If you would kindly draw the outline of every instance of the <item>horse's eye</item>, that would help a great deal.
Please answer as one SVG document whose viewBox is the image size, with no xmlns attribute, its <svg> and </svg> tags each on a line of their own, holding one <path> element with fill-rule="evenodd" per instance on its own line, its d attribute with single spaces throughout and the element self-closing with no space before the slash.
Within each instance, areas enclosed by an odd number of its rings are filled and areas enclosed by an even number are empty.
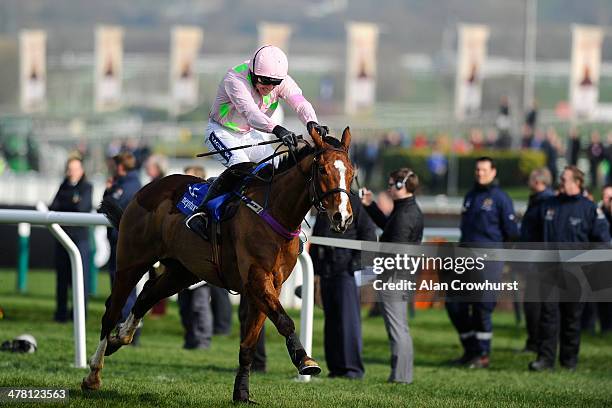
<svg viewBox="0 0 612 408">
<path fill-rule="evenodd" d="M 320 174 L 325 175 L 327 174 L 325 167 L 321 166 L 318 169 Z"/>
</svg>

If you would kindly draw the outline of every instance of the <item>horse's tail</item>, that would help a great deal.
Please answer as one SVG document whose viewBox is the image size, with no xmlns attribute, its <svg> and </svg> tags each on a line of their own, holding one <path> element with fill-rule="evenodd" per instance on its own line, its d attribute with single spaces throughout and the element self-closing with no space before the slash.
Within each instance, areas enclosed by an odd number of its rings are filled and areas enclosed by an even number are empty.
<svg viewBox="0 0 612 408">
<path fill-rule="evenodd" d="M 123 214 L 123 209 L 119 205 L 116 200 L 109 196 L 103 197 L 103 199 L 97 212 L 105 215 L 105 216 L 110 222 L 114 228 L 119 229 L 119 225 Z"/>
</svg>

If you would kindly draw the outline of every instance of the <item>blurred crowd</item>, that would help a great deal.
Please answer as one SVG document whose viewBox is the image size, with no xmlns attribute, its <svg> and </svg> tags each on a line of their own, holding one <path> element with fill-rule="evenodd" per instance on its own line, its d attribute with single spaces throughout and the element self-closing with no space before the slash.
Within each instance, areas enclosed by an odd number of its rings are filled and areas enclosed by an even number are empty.
<svg viewBox="0 0 612 408">
<path fill-rule="evenodd" d="M 376 138 L 354 143 L 352 147 L 352 159 L 358 168 L 364 184 L 372 184 L 376 171 L 380 171 L 380 166 L 383 153 L 389 149 L 398 148 L 409 149 L 413 152 L 421 151 L 428 154 L 427 168 L 432 176 L 430 184 L 420 186 L 426 191 L 434 193 L 440 192 L 439 187 L 446 178 L 449 170 L 448 161 L 449 154 L 485 153 L 490 154 L 496 151 L 529 149 L 542 152 L 546 158 L 546 166 L 553 176 L 555 183 L 560 170 L 565 164 L 578 165 L 587 172 L 591 189 L 612 182 L 612 130 L 607 132 L 604 141 L 598 128 L 571 126 L 561 134 L 559 128 L 554 126 L 542 126 L 538 124 L 538 110 L 536 102 L 528 111 L 521 126 L 519 135 L 514 134 L 511 125 L 510 110 L 507 98 L 502 98 L 495 124 L 488 127 L 473 126 L 462 133 L 416 131 L 411 134 L 401 131 L 389 131 Z"/>
</svg>

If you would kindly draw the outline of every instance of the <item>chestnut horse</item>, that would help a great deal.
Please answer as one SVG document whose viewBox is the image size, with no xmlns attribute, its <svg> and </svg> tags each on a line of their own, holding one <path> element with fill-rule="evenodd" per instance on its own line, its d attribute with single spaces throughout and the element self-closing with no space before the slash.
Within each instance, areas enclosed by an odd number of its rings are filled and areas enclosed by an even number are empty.
<svg viewBox="0 0 612 408">
<path fill-rule="evenodd" d="M 280 235 L 263 219 L 245 205 L 240 204 L 234 216 L 221 224 L 220 266 L 214 263 L 213 246 L 184 226 L 184 215 L 175 208 L 189 184 L 203 181 L 192 176 L 172 175 L 149 184 L 139 191 L 123 212 L 112 201 L 104 200 L 100 209 L 119 230 L 117 250 L 117 273 L 102 321 L 100 342 L 90 362 L 90 372 L 80 386 L 85 390 L 98 390 L 101 385 L 100 374 L 105 357 L 131 342 L 135 331 L 146 312 L 159 301 L 201 280 L 239 292 L 247 301 L 246 336 L 240 345 L 239 366 L 235 379 L 233 401 L 249 402 L 249 373 L 257 340 L 266 317 L 272 321 L 280 334 L 284 336 L 291 361 L 302 375 L 318 375 L 321 370 L 316 361 L 307 355 L 295 332 L 295 325 L 278 301 L 282 285 L 292 272 L 299 254 L 299 236 L 288 237 Z M 348 154 L 351 136 L 347 126 L 340 141 L 331 137 L 322 138 L 314 129 L 310 134 L 315 146 L 308 144 L 282 160 L 272 180 L 253 179 L 244 195 L 258 203 L 270 200 L 267 213 L 288 231 L 297 231 L 312 205 L 328 213 L 332 229 L 343 232 L 352 221 L 352 210 L 348 195 L 354 172 Z M 118 326 L 116 334 L 112 334 L 121 316 L 121 311 L 130 293 L 144 274 L 157 260 L 166 266 L 165 272 L 146 283 L 126 321 Z"/>
</svg>

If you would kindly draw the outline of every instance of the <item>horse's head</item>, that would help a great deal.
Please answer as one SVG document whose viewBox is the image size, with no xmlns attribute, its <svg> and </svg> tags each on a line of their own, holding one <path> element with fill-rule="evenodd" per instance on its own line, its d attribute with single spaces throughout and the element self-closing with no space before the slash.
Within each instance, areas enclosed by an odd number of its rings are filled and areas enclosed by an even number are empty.
<svg viewBox="0 0 612 408">
<path fill-rule="evenodd" d="M 312 189 L 311 193 L 315 204 L 318 210 L 326 211 L 330 221 L 331 229 L 337 232 L 344 232 L 353 219 L 351 204 L 349 200 L 349 192 L 354 173 L 348 153 L 351 137 L 348 126 L 344 131 L 340 141 L 330 137 L 322 138 L 318 132 L 313 128 L 310 133 L 317 150 L 312 169 Z"/>
</svg>

